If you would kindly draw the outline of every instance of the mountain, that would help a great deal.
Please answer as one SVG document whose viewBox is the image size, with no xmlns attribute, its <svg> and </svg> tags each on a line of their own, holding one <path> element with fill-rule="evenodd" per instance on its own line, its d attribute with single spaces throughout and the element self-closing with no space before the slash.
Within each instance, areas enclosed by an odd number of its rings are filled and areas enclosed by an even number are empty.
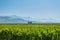
<svg viewBox="0 0 60 40">
<path fill-rule="evenodd" d="M 14 15 L 10 16 L 0 16 L 0 23 L 22 23 L 33 22 L 37 22 L 37 20 L 33 18 L 29 17 L 22 17 Z"/>
<path fill-rule="evenodd" d="M 0 16 L 0 22 L 3 23 L 7 22 L 6 23 L 8 22 L 9 23 L 16 23 L 14 22 L 19 23 L 23 23 L 28 22 L 22 18 L 16 17 L 18 16 L 12 15 L 14 16 Z"/>
<path fill-rule="evenodd" d="M 0 23 L 25 23 L 29 22 L 38 23 L 55 23 L 55 22 L 59 23 L 60 20 L 56 20 L 52 18 L 46 19 L 47 18 L 43 19 L 39 19 L 28 17 L 22 17 L 14 15 L 10 16 L 0 16 Z"/>
</svg>

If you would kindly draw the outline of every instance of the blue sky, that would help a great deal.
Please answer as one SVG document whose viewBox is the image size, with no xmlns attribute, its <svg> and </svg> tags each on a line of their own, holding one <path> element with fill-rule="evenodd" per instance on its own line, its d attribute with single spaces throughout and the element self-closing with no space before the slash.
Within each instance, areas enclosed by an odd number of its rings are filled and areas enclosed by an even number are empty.
<svg viewBox="0 0 60 40">
<path fill-rule="evenodd" d="M 8 16 L 13 15 L 15 15 L 25 17 L 30 17 L 40 19 L 51 19 L 49 18 L 53 19 L 60 20 L 60 0 L 0 0 L 0 16 L 10 15 Z"/>
</svg>

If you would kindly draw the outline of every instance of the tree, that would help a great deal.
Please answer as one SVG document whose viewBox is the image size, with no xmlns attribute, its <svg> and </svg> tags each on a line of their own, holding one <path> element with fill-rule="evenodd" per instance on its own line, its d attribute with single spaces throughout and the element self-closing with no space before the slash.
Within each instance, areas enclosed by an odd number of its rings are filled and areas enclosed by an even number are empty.
<svg viewBox="0 0 60 40">
<path fill-rule="evenodd" d="M 32 24 L 31 20 L 29 23 L 28 21 L 28 24 Z"/>
</svg>

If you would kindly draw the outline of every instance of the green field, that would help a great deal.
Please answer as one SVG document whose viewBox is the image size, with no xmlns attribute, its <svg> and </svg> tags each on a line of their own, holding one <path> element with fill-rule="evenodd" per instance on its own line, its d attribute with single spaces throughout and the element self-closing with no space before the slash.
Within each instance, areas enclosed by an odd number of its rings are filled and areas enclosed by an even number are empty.
<svg viewBox="0 0 60 40">
<path fill-rule="evenodd" d="M 59 23 L 57 24 L 58 23 L 53 24 L 49 23 L 51 24 L 0 24 L 0 40 L 60 40 L 60 24 Z"/>
</svg>

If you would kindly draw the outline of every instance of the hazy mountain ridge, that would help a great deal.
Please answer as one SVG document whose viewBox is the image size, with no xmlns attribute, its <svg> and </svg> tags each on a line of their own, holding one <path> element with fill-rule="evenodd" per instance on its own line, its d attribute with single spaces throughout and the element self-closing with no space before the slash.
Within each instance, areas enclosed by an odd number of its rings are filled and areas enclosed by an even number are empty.
<svg viewBox="0 0 60 40">
<path fill-rule="evenodd" d="M 27 21 L 21 18 L 19 18 L 16 16 L 0 16 L 0 22 L 27 22 Z"/>
<path fill-rule="evenodd" d="M 0 16 L 0 20 L 1 24 L 3 22 L 9 22 L 7 23 L 11 22 L 14 23 L 12 22 L 21 23 L 28 23 L 26 22 L 30 21 L 34 23 L 44 23 L 44 22 L 48 23 L 52 23 L 57 22 L 56 20 L 52 19 L 39 19 L 39 20 L 35 18 L 27 17 L 22 17 L 14 15 L 10 16 Z"/>
<path fill-rule="evenodd" d="M 24 22 L 22 23 L 30 21 L 32 22 L 36 22 L 37 21 L 33 18 L 29 17 L 22 17 L 14 15 L 10 16 L 0 16 L 0 22 Z"/>
</svg>

